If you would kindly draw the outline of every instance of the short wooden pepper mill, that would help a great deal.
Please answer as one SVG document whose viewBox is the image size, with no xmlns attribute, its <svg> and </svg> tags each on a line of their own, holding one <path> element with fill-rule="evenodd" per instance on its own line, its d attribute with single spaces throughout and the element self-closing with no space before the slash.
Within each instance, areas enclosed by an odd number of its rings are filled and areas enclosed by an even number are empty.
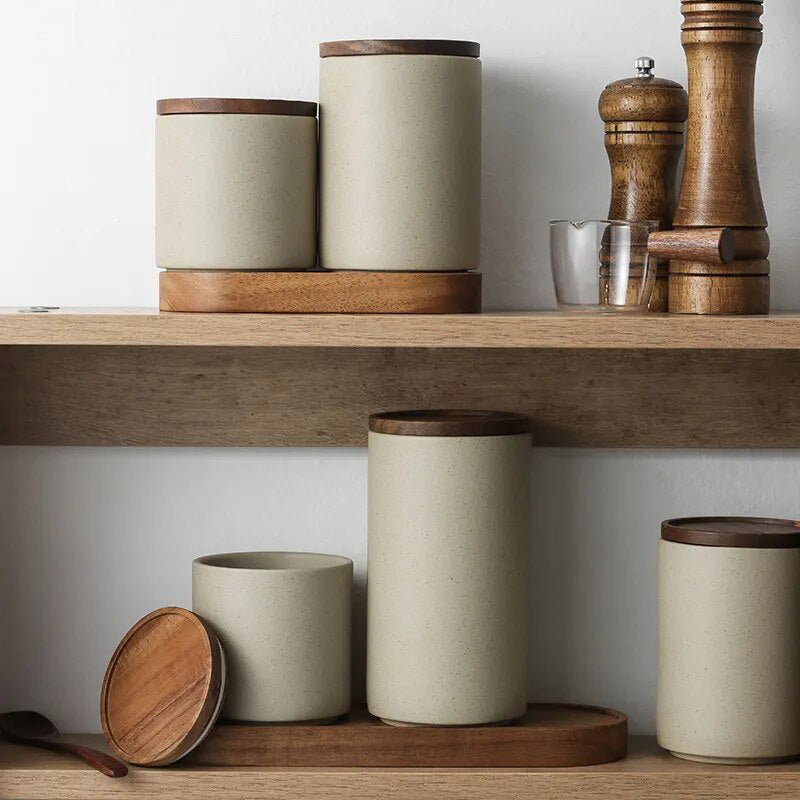
<svg viewBox="0 0 800 800">
<path fill-rule="evenodd" d="M 605 124 L 605 146 L 610 162 L 612 183 L 609 219 L 635 222 L 656 221 L 660 230 L 670 230 L 675 212 L 677 168 L 683 144 L 683 132 L 688 110 L 687 93 L 679 83 L 653 76 L 655 61 L 647 56 L 635 60 L 636 76 L 616 81 L 605 88 L 599 100 L 599 113 Z M 652 311 L 667 311 L 668 260 L 658 260 L 656 283 L 648 309 Z M 643 241 L 633 255 L 635 269 L 638 254 L 640 275 L 647 244 Z M 630 291 L 638 294 L 640 276 L 631 279 Z"/>
<path fill-rule="evenodd" d="M 756 62 L 762 39 L 762 0 L 735 2 L 717 0 L 713 2 L 682 2 L 682 42 L 688 62 L 689 109 L 686 154 L 682 186 L 672 233 L 651 236 L 650 254 L 670 258 L 669 312 L 704 314 L 757 314 L 769 312 L 769 238 L 765 230 L 767 223 L 757 173 L 754 128 L 754 89 Z"/>
</svg>

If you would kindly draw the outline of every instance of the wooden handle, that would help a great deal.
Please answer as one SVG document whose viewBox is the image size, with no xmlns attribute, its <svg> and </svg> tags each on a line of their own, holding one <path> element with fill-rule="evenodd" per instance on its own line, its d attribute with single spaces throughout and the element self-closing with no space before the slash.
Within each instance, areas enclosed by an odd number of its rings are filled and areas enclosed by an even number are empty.
<svg viewBox="0 0 800 800">
<path fill-rule="evenodd" d="M 113 778 L 125 777 L 128 773 L 128 768 L 122 761 L 104 752 L 88 747 L 58 740 L 50 741 L 46 740 L 20 739 L 18 743 L 39 747 L 53 751 L 75 756 L 81 759 L 90 766 L 107 776 Z"/>
<path fill-rule="evenodd" d="M 699 228 L 657 232 L 651 234 L 648 240 L 648 251 L 651 256 L 660 259 L 671 259 L 719 264 L 727 264 L 734 260 L 736 253 L 736 243 L 734 233 L 730 228 Z"/>
</svg>

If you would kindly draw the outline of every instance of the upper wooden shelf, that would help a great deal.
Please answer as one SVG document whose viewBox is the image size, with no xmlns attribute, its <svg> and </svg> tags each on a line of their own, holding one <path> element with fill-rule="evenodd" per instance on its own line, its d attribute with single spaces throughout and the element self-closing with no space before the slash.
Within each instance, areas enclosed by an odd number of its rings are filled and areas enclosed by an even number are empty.
<svg viewBox="0 0 800 800">
<path fill-rule="evenodd" d="M 740 800 L 764 800 L 768 798 L 795 798 L 800 796 L 800 763 L 759 767 L 726 767 L 681 761 L 662 752 L 651 737 L 633 737 L 628 758 L 615 763 L 593 767 L 549 769 L 488 768 L 484 769 L 336 768 L 173 767 L 154 769 L 133 768 L 125 779 L 108 779 L 72 758 L 0 742 L 0 798 L 64 800 L 116 798 L 134 800 L 168 797 L 172 800 L 220 798 L 231 800 L 271 799 L 302 800 L 312 797 L 348 800 L 417 800 L 421 798 L 458 798 L 462 800 L 515 800 L 534 797 L 538 800 L 654 800 L 729 798 Z M 103 746 L 100 737 L 82 737 L 96 746 Z"/>
<path fill-rule="evenodd" d="M 784 314 L 761 317 L 723 317 L 659 315 L 567 315 L 554 312 L 488 313 L 473 315 L 331 315 L 181 314 L 129 309 L 80 309 L 28 314 L 13 308 L 0 310 L 0 345 L 201 346 L 381 348 L 632 349 L 788 350 L 800 348 L 800 314 Z"/>
</svg>

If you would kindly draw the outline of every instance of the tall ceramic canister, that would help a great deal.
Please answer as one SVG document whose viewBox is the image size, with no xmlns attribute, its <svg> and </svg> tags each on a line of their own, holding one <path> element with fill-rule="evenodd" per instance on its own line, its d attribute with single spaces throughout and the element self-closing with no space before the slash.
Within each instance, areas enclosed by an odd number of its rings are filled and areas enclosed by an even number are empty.
<svg viewBox="0 0 800 800">
<path fill-rule="evenodd" d="M 530 515 L 530 421 L 521 415 L 492 412 L 448 411 L 410 411 L 372 415 L 369 422 L 367 648 L 367 699 L 369 711 L 387 723 L 441 726 L 461 726 L 508 722 L 524 714 L 527 702 L 528 566 Z"/>
<path fill-rule="evenodd" d="M 320 51 L 320 266 L 336 270 L 402 271 L 465 271 L 478 269 L 480 256 L 481 106 L 482 101 L 480 47 L 476 42 L 435 40 L 366 40 L 321 43 Z"/>
<path fill-rule="evenodd" d="M 316 265 L 317 139 L 316 103 L 297 101 L 221 98 L 181 98 L 158 100 L 156 134 L 156 264 L 166 270 L 288 270 L 312 268 Z"/>
<path fill-rule="evenodd" d="M 659 558 L 659 650 L 657 728 L 659 744 L 677 756 L 691 760 L 727 764 L 757 764 L 790 760 L 800 755 L 800 522 L 772 519 L 715 517 L 669 520 L 662 524 Z"/>
</svg>

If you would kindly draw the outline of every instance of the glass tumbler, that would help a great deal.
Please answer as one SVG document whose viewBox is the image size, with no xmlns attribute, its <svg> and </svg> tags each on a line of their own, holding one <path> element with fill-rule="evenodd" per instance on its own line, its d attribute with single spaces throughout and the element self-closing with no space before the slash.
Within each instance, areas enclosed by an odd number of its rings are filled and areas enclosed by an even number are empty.
<svg viewBox="0 0 800 800">
<path fill-rule="evenodd" d="M 632 222 L 608 220 L 556 220 L 550 222 L 551 262 L 558 309 L 570 311 L 611 312 L 646 312 L 655 283 L 657 262 L 650 259 L 647 250 L 648 236 L 658 228 L 657 222 Z"/>
</svg>

